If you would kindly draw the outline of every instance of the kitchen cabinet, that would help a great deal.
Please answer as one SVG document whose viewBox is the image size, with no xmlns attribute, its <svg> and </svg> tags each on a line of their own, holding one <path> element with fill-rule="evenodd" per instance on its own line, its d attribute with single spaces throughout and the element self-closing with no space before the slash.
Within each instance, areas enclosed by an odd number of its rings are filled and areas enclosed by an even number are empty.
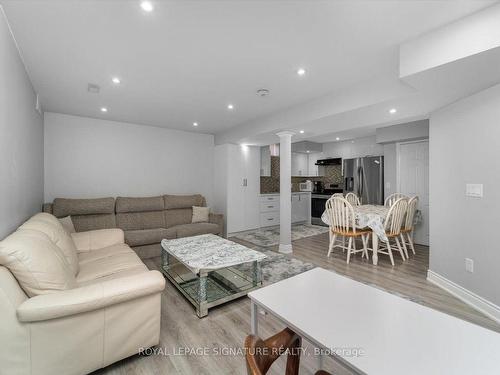
<svg viewBox="0 0 500 375">
<path fill-rule="evenodd" d="M 260 176 L 271 176 L 271 161 L 270 146 L 262 146 L 260 149 Z"/>
<path fill-rule="evenodd" d="M 260 225 L 260 208 L 259 204 L 260 190 L 260 147 L 254 146 L 244 146 L 229 144 L 216 146 L 215 155 L 215 165 L 216 163 L 214 194 L 214 209 L 225 214 L 225 226 L 227 233 L 234 233 L 258 228 Z"/>
<path fill-rule="evenodd" d="M 260 226 L 263 227 L 278 225 L 280 221 L 280 209 L 279 204 L 280 198 L 280 194 L 262 194 L 260 200 Z M 311 207 L 311 194 L 307 192 L 293 192 L 291 198 L 292 202 L 291 211 L 292 218 L 292 223 L 297 223 L 301 222 L 310 223 L 311 215 L 310 217 Z"/>
<path fill-rule="evenodd" d="M 292 176 L 308 176 L 308 155 L 303 153 L 292 153 L 291 156 L 291 172 Z"/>
<path fill-rule="evenodd" d="M 314 164 L 316 163 L 318 159 L 322 159 L 323 157 L 323 153 L 310 153 L 308 156 L 308 172 L 309 176 L 323 176 L 324 174 L 324 167 L 321 167 L 321 168 Z"/>
<path fill-rule="evenodd" d="M 308 221 L 308 217 L 310 217 L 310 211 L 309 207 L 310 201 L 310 194 L 292 194 L 292 223 L 306 221 Z"/>
</svg>

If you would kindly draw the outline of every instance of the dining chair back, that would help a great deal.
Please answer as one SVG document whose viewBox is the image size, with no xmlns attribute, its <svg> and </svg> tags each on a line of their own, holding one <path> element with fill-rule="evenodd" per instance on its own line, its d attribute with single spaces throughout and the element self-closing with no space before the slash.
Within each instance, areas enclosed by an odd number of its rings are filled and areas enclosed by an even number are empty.
<svg viewBox="0 0 500 375">
<path fill-rule="evenodd" d="M 358 206 L 360 205 L 360 201 L 358 197 L 355 193 L 351 192 L 350 192 L 346 194 L 345 198 L 350 204 L 354 206 Z"/>
<path fill-rule="evenodd" d="M 265 375 L 273 363 L 283 354 L 288 354 L 285 375 L 299 375 L 300 352 L 301 344 L 301 338 L 291 330 L 286 328 L 277 334 L 276 334 L 265 340 L 263 340 L 254 335 L 247 336 L 244 344 L 246 353 L 245 355 L 248 375 Z"/>
<path fill-rule="evenodd" d="M 340 197 L 331 197 L 327 202 L 325 207 L 328 217 L 328 221 L 330 225 L 329 232 L 330 237 L 329 248 L 327 256 L 329 257 L 332 251 L 335 247 L 339 247 L 347 251 L 347 263 L 350 262 L 351 255 L 362 251 L 364 258 L 364 256 L 368 257 L 367 245 L 368 241 L 369 229 L 356 229 L 354 208 L 347 199 Z M 363 244 L 363 248 L 358 250 L 356 247 L 356 238 L 360 237 Z M 342 236 L 342 244 L 336 244 L 336 239 Z M 347 248 L 345 245 L 346 238 L 348 238 L 348 243 Z"/>
<path fill-rule="evenodd" d="M 406 216 L 403 227 L 404 230 L 411 230 L 413 229 L 416 211 L 417 206 L 418 206 L 419 199 L 416 195 L 408 200 L 408 204 Z"/>
<path fill-rule="evenodd" d="M 393 193 L 385 199 L 384 204 L 385 206 L 390 207 L 399 199 L 401 198 L 405 198 L 407 199 L 409 198 L 405 195 L 400 193 Z"/>
<path fill-rule="evenodd" d="M 346 233 L 351 230 L 355 232 L 356 230 L 355 225 L 355 221 L 354 210 L 352 206 L 347 199 L 340 197 L 331 197 L 326 203 L 326 211 L 329 217 L 329 221 L 332 232 L 342 233 Z"/>
<path fill-rule="evenodd" d="M 400 198 L 391 205 L 385 220 L 385 228 L 387 236 L 398 236 L 401 232 L 403 221 L 407 210 L 408 202 L 407 198 Z"/>
<path fill-rule="evenodd" d="M 413 254 L 416 254 L 413 240 L 414 226 L 415 217 L 419 200 L 418 196 L 413 196 L 408 202 L 406 217 L 404 221 L 400 236 L 403 244 L 404 250 L 408 258 L 408 245 L 411 249 Z"/>
<path fill-rule="evenodd" d="M 343 193 L 335 193 L 331 196 L 334 197 L 339 197 L 344 198 L 344 197 Z"/>
</svg>

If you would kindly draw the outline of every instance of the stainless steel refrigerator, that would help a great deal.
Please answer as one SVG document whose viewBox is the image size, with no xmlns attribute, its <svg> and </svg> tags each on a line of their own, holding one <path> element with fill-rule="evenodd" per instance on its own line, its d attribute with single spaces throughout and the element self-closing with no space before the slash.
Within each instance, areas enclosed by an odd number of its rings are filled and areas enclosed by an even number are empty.
<svg viewBox="0 0 500 375">
<path fill-rule="evenodd" d="M 362 204 L 384 204 L 384 156 L 368 156 L 363 158 L 345 159 L 343 161 L 344 193 L 353 192 L 358 195 Z"/>
</svg>

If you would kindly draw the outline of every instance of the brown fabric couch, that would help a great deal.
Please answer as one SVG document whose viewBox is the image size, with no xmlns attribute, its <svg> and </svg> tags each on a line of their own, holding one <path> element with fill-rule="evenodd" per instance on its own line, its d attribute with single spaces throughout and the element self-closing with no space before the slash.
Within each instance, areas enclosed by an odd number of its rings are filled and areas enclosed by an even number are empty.
<svg viewBox="0 0 500 375">
<path fill-rule="evenodd" d="M 53 203 L 45 204 L 43 210 L 59 218 L 70 216 L 77 232 L 99 229 L 114 228 L 121 228 L 125 234 L 125 242 L 143 259 L 159 256 L 161 252 L 160 241 L 165 238 L 172 239 L 210 233 L 218 235 L 223 235 L 223 215 L 210 213 L 208 223 L 191 223 L 192 215 L 192 206 L 206 206 L 205 198 L 201 195 L 165 195 L 152 197 L 124 197 L 88 199 L 74 199 L 56 198 Z"/>
</svg>

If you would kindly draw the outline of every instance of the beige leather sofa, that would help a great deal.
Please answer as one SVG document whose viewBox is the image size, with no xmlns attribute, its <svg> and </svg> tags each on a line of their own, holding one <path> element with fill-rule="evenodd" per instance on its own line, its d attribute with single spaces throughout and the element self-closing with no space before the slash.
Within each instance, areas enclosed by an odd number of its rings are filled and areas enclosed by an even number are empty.
<svg viewBox="0 0 500 375">
<path fill-rule="evenodd" d="M 159 343 L 161 304 L 161 293 L 165 285 L 164 277 L 157 271 L 149 271 L 136 254 L 124 241 L 124 232 L 120 229 L 106 229 L 69 234 L 52 214 L 40 213 L 30 219 L 0 243 L 0 374 L 14 375 L 19 374 L 87 374 Z"/>
<path fill-rule="evenodd" d="M 201 195 L 164 195 L 152 197 L 125 197 L 89 199 L 72 199 L 56 198 L 53 203 L 44 205 L 44 212 L 51 213 L 59 218 L 70 216 L 77 232 L 105 228 L 122 228 L 125 233 L 125 242 L 143 259 L 160 256 L 161 252 L 160 241 L 165 238 L 171 239 L 211 233 L 223 236 L 223 215 L 210 213 L 208 223 L 192 223 L 192 206 L 206 206 L 205 198 Z"/>
</svg>

